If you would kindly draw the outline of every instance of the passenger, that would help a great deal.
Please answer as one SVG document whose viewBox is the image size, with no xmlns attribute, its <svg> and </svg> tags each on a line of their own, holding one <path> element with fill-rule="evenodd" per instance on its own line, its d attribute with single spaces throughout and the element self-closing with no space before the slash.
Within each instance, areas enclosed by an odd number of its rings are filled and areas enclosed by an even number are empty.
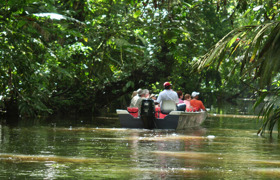
<svg viewBox="0 0 280 180">
<path fill-rule="evenodd" d="M 148 89 L 144 89 L 146 94 L 145 93 L 145 98 L 150 98 L 150 94 Z"/>
<path fill-rule="evenodd" d="M 190 104 L 191 99 L 191 95 L 189 94 L 185 94 L 184 98 L 184 102 L 186 105 L 186 111 L 192 111 L 192 108 Z"/>
<path fill-rule="evenodd" d="M 141 111 L 142 100 L 148 98 L 149 96 L 149 90 L 145 89 L 144 90 L 140 90 L 138 94 L 140 98 L 138 99 L 136 103 L 136 108 L 137 106 L 139 111 L 138 112 L 139 116 Z"/>
<path fill-rule="evenodd" d="M 183 93 L 180 89 L 178 92 L 177 90 L 177 94 L 179 99 L 179 104 L 182 103 L 184 103 L 183 99 L 182 101 L 183 97 Z"/>
<path fill-rule="evenodd" d="M 157 101 L 157 95 L 153 94 L 151 94 L 150 96 L 150 100 L 151 98 L 153 100 L 155 104 L 155 108 L 159 107 L 158 106 Z"/>
<path fill-rule="evenodd" d="M 131 100 L 130 107 L 136 107 L 137 100 L 140 98 L 139 93 L 141 90 L 142 89 L 138 89 L 138 90 L 133 92 L 132 96 L 133 96 Z M 136 95 L 133 94 L 136 92 Z"/>
<path fill-rule="evenodd" d="M 194 111 L 198 111 L 202 110 L 206 111 L 206 109 L 203 104 L 201 100 L 198 100 L 199 96 L 200 93 L 198 92 L 193 91 L 191 97 L 192 95 L 192 100 L 190 101 L 190 105 L 192 106 Z"/>
<path fill-rule="evenodd" d="M 175 102 L 177 105 L 179 102 L 179 101 L 177 93 L 172 90 L 171 87 L 173 85 L 168 82 L 166 82 L 163 84 L 165 89 L 161 92 L 160 92 L 158 97 L 157 100 L 157 101 L 160 105 L 161 106 L 162 101 L 167 100 L 171 100 Z"/>
<path fill-rule="evenodd" d="M 131 100 L 134 96 L 138 95 L 138 92 L 137 91 L 133 91 L 132 95 L 131 96 Z"/>
<path fill-rule="evenodd" d="M 155 94 L 151 94 L 149 98 L 155 101 L 156 101 L 157 98 Z"/>
<path fill-rule="evenodd" d="M 134 96 L 138 95 L 138 92 L 137 91 L 133 91 L 131 95 L 131 100 L 132 100 Z"/>
</svg>

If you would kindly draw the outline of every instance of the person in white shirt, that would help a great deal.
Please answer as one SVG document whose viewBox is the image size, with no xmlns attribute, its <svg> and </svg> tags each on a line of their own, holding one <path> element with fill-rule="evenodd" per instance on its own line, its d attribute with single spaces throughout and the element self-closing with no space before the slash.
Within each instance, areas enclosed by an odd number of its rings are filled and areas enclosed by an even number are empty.
<svg viewBox="0 0 280 180">
<path fill-rule="evenodd" d="M 171 89 L 172 84 L 168 82 L 166 82 L 162 85 L 164 85 L 164 89 L 163 91 L 159 93 L 159 95 L 157 99 L 157 103 L 161 104 L 159 105 L 161 106 L 162 101 L 167 100 L 171 100 L 175 102 L 177 104 L 179 103 L 179 99 L 177 93 Z"/>
<path fill-rule="evenodd" d="M 138 94 L 139 94 L 139 98 L 136 103 L 136 107 L 138 107 L 138 113 L 140 116 L 142 101 L 143 99 L 147 99 L 149 96 L 149 90 L 147 89 L 143 89 L 145 90 L 140 90 Z"/>
<path fill-rule="evenodd" d="M 136 95 L 133 96 L 131 100 L 130 107 L 137 107 L 136 104 L 139 98 L 140 98 L 139 93 L 142 89 L 137 89 L 139 90 L 133 92 L 136 92 Z"/>
</svg>

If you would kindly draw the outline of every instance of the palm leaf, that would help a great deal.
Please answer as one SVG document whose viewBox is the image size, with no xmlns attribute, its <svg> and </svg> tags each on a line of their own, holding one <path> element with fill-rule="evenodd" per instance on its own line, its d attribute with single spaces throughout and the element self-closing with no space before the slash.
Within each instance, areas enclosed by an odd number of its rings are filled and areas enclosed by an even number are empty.
<svg viewBox="0 0 280 180">
<path fill-rule="evenodd" d="M 257 109 L 255 108 L 261 104 L 259 103 L 262 103 L 267 96 L 267 93 L 262 93 L 262 94 L 255 103 L 253 107 L 255 109 Z"/>
<path fill-rule="evenodd" d="M 280 69 L 280 61 L 279 57 L 280 51 L 280 22 L 276 21 L 256 26 L 245 26 L 234 30 L 230 32 L 210 49 L 194 66 L 199 70 L 216 63 L 218 68 L 226 57 L 230 57 L 234 60 L 234 56 L 239 49 L 239 52 L 244 54 L 244 58 L 240 60 L 241 66 L 241 78 L 245 78 L 252 74 L 255 74 L 255 79 L 259 79 L 259 88 L 263 88 L 271 84 L 273 78 L 276 76 Z M 275 105 L 275 100 L 279 96 L 273 96 L 275 99 L 271 99 L 264 104 L 259 114 L 259 116 L 263 115 L 263 123 L 258 132 L 259 134 L 263 134 L 267 128 L 270 132 L 270 136 L 272 134 L 273 128 L 280 119 L 280 108 Z M 254 109 L 261 104 L 270 92 L 261 94 L 254 106 Z M 243 39 L 234 45 L 234 39 L 239 36 Z M 278 93 L 280 90 L 276 90 Z M 233 70 L 237 67 L 235 66 Z"/>
<path fill-rule="evenodd" d="M 254 29 L 257 26 L 243 26 L 245 27 L 238 28 L 230 32 L 214 45 L 209 51 L 209 52 L 204 55 L 199 61 L 194 64 L 194 67 L 198 69 L 198 70 L 202 70 L 203 68 L 208 66 L 212 64 L 217 58 L 217 57 L 221 58 L 220 55 L 222 55 L 223 50 L 228 50 L 236 39 L 235 37 L 239 37 L 237 36 L 240 35 L 245 32 L 245 33 L 250 30 Z M 224 58 L 226 55 L 225 53 L 222 57 L 224 60 Z M 231 55 L 233 52 L 234 51 L 231 51 Z"/>
</svg>

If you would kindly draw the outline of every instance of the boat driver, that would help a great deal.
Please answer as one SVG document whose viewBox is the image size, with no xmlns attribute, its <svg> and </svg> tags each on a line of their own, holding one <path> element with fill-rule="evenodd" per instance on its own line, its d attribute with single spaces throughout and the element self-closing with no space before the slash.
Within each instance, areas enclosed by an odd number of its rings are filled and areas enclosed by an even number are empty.
<svg viewBox="0 0 280 180">
<path fill-rule="evenodd" d="M 156 102 L 160 104 L 160 107 L 162 102 L 162 101 L 167 100 L 171 100 L 175 102 L 177 104 L 179 103 L 179 99 L 177 93 L 171 89 L 172 84 L 168 82 L 166 82 L 162 85 L 164 85 L 164 90 L 161 92 L 160 92 L 158 97 L 156 101 L 158 101 Z"/>
</svg>

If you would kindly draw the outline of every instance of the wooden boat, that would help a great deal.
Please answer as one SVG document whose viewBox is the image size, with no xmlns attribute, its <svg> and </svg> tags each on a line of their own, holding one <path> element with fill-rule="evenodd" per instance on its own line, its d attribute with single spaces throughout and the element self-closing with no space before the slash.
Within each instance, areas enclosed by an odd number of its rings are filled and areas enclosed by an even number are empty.
<svg viewBox="0 0 280 180">
<path fill-rule="evenodd" d="M 192 112 L 178 111 L 171 111 L 170 113 L 163 118 L 157 117 L 156 117 L 151 120 L 153 124 L 153 128 L 158 129 L 179 129 L 177 130 L 200 126 L 203 123 L 207 116 L 207 112 L 205 111 Z M 120 123 L 123 128 L 146 128 L 144 123 L 146 123 L 140 118 L 142 117 L 136 117 L 132 116 L 127 110 L 116 109 L 117 113 L 119 117 Z"/>
</svg>

